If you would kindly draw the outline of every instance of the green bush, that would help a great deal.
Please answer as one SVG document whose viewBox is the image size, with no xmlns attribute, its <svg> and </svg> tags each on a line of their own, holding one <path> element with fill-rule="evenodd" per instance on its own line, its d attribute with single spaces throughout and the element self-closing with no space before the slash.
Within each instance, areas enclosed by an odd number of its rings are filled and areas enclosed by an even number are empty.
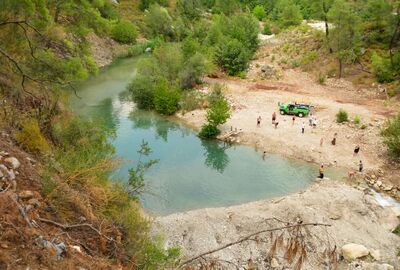
<svg viewBox="0 0 400 270">
<path fill-rule="evenodd" d="M 168 82 L 160 82 L 155 88 L 154 98 L 154 102 L 155 110 L 159 113 L 167 115 L 171 115 L 175 113 L 178 109 L 179 107 L 180 95 L 180 91 L 176 89 L 170 88 L 167 83 Z"/>
<path fill-rule="evenodd" d="M 207 124 L 203 125 L 199 134 L 200 137 L 205 138 L 214 138 L 220 134 L 220 130 L 215 126 L 211 124 Z"/>
<path fill-rule="evenodd" d="M 183 112 L 183 113 L 195 110 L 201 108 L 204 100 L 204 98 L 201 94 L 201 93 L 195 90 L 187 90 L 182 93 L 181 101 L 180 102 L 180 106 Z"/>
<path fill-rule="evenodd" d="M 324 85 L 326 81 L 326 75 L 325 75 L 321 73 L 319 73 L 318 76 L 318 83 L 322 85 Z"/>
<path fill-rule="evenodd" d="M 400 112 L 396 117 L 392 119 L 387 121 L 381 133 L 384 142 L 387 146 L 390 154 L 394 157 L 396 158 L 400 158 Z"/>
<path fill-rule="evenodd" d="M 359 125 L 361 122 L 361 120 L 359 116 L 357 115 L 356 115 L 353 120 L 353 123 L 357 125 Z"/>
<path fill-rule="evenodd" d="M 303 19 L 300 8 L 291 0 L 283 0 L 279 2 L 276 13 L 277 12 L 278 13 L 277 17 L 279 24 L 284 28 L 288 28 L 286 27 L 300 25 Z"/>
<path fill-rule="evenodd" d="M 263 6 L 259 5 L 255 6 L 252 12 L 253 15 L 260 21 L 261 21 L 266 17 L 266 13 Z"/>
<path fill-rule="evenodd" d="M 217 47 L 215 51 L 215 60 L 218 65 L 230 75 L 236 75 L 241 72 L 246 70 L 248 66 L 250 59 L 250 54 L 249 52 L 242 43 L 235 39 L 229 39 L 225 42 L 221 42 Z"/>
<path fill-rule="evenodd" d="M 269 23 L 265 23 L 264 25 L 263 32 L 264 35 L 271 35 L 272 33 L 272 31 Z"/>
<path fill-rule="evenodd" d="M 336 119 L 337 123 L 341 123 L 349 121 L 348 120 L 348 115 L 346 111 L 342 109 L 340 109 L 338 113 L 336 115 Z"/>
<path fill-rule="evenodd" d="M 128 86 L 128 89 L 132 95 L 133 100 L 137 105 L 139 109 L 145 109 L 149 110 L 154 108 L 154 96 L 155 88 L 154 90 L 155 85 L 154 81 L 151 77 L 139 74 L 135 76 L 135 77 Z"/>
<path fill-rule="evenodd" d="M 112 38 L 117 41 L 123 43 L 127 43 L 127 44 L 135 42 L 138 34 L 135 26 L 130 22 L 126 20 L 122 20 L 115 24 L 115 25 L 112 30 Z"/>
<path fill-rule="evenodd" d="M 201 82 L 201 79 L 203 75 L 210 71 L 211 67 L 211 63 L 206 56 L 200 53 L 197 53 L 187 60 L 182 71 L 180 73 L 180 84 L 183 89 L 187 89 L 192 88 L 197 84 Z"/>
<path fill-rule="evenodd" d="M 173 21 L 167 10 L 157 4 L 154 4 L 150 6 L 149 10 L 144 17 L 144 21 L 148 32 L 151 37 L 164 36 L 168 40 L 173 39 L 174 33 L 172 26 Z"/>
<path fill-rule="evenodd" d="M 36 120 L 31 119 L 22 123 L 22 127 L 20 131 L 17 132 L 16 137 L 17 142 L 23 146 L 27 150 L 33 153 L 40 154 L 47 154 L 50 152 L 51 148 L 49 144 L 43 135 L 38 124 Z"/>
<path fill-rule="evenodd" d="M 394 80 L 394 78 L 393 73 L 390 66 L 390 62 L 389 60 L 379 56 L 379 55 L 374 52 L 374 53 L 371 58 L 373 71 L 379 83 L 390 82 Z"/>
<path fill-rule="evenodd" d="M 387 90 L 387 95 L 390 97 L 395 97 L 397 95 L 397 91 L 394 89 L 392 88 Z"/>
</svg>

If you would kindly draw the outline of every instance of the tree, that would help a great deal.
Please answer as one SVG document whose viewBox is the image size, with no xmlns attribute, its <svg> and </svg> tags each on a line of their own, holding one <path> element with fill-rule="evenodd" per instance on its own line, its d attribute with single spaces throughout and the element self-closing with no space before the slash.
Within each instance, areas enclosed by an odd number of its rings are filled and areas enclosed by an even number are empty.
<svg viewBox="0 0 400 270">
<path fill-rule="evenodd" d="M 334 0 L 311 0 L 311 6 L 312 12 L 314 16 L 323 20 L 325 24 L 325 34 L 328 45 L 329 43 L 329 28 L 328 13 L 333 4 Z M 334 53 L 331 47 L 329 49 L 330 53 Z"/>
<path fill-rule="evenodd" d="M 278 9 L 278 13 L 277 18 L 280 25 L 285 28 L 291 26 L 300 25 L 303 19 L 300 9 L 292 0 L 282 0 L 279 2 Z"/>
<path fill-rule="evenodd" d="M 352 63 L 358 58 L 360 49 L 360 19 L 349 4 L 342 0 L 336 0 L 332 6 L 328 14 L 328 17 L 332 22 L 335 26 L 332 32 L 332 36 L 330 40 L 330 43 L 335 53 L 339 63 L 339 78 L 343 77 L 342 76 L 344 63 Z"/>
<path fill-rule="evenodd" d="M 261 21 L 266 17 L 266 13 L 263 6 L 259 5 L 255 6 L 252 12 L 253 15 L 260 21 Z"/>
<path fill-rule="evenodd" d="M 172 27 L 171 28 L 172 23 L 172 19 L 166 9 L 157 4 L 152 4 L 144 17 L 144 21 L 146 25 L 148 33 L 153 37 L 162 36 L 168 39 L 172 39 L 174 35 Z"/>
<path fill-rule="evenodd" d="M 230 75 L 236 75 L 246 70 L 248 66 L 248 63 L 250 59 L 250 54 L 248 50 L 236 39 L 232 39 L 226 38 L 224 42 L 220 42 L 217 46 L 215 50 L 215 59 L 216 63 Z"/>
<path fill-rule="evenodd" d="M 229 105 L 226 99 L 222 96 L 215 102 L 207 112 L 207 117 L 206 115 L 207 123 L 208 124 L 203 125 L 203 126 L 199 134 L 200 137 L 207 138 L 213 138 L 217 136 L 220 132 L 218 128 L 218 126 L 225 123 L 230 116 L 230 110 Z"/>
<path fill-rule="evenodd" d="M 155 110 L 159 113 L 167 115 L 171 115 L 175 113 L 178 109 L 179 108 L 180 92 L 179 90 L 174 88 L 170 87 L 166 81 L 163 81 L 159 83 L 155 86 L 154 101 Z"/>
<path fill-rule="evenodd" d="M 138 34 L 135 26 L 130 22 L 126 20 L 121 20 L 113 27 L 112 32 L 112 38 L 117 41 L 123 43 L 134 43 L 136 40 Z"/>
<path fill-rule="evenodd" d="M 396 117 L 392 119 L 387 121 L 381 133 L 384 142 L 387 146 L 390 154 L 395 158 L 400 158 L 400 113 L 398 113 Z"/>
<path fill-rule="evenodd" d="M 385 0 L 369 0 L 365 8 L 365 11 L 362 13 L 364 21 L 364 30 L 366 38 L 369 43 L 377 43 L 388 42 L 390 38 L 390 30 L 389 26 L 393 16 L 392 13 L 392 6 Z"/>
<path fill-rule="evenodd" d="M 181 15 L 190 20 L 195 20 L 200 18 L 202 10 L 201 11 L 202 5 L 200 0 L 178 0 L 177 3 L 177 9 Z"/>
</svg>

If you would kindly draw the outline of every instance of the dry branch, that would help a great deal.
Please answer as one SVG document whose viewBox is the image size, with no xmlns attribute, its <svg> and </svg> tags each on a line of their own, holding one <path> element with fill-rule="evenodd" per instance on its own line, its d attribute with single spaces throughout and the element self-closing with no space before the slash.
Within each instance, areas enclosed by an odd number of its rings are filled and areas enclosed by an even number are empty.
<svg viewBox="0 0 400 270">
<path fill-rule="evenodd" d="M 202 253 L 183 262 L 175 269 L 180 269 L 184 266 L 194 261 L 203 257 L 227 248 L 231 246 L 239 244 L 246 241 L 252 240 L 252 237 L 263 233 L 276 231 L 289 229 L 292 228 L 296 228 L 310 226 L 323 226 L 327 227 L 331 226 L 331 224 L 319 223 L 304 223 L 300 224 L 296 224 L 284 226 L 268 229 L 261 230 L 243 237 L 236 241 L 228 243 L 222 246 L 212 250 Z"/>
<path fill-rule="evenodd" d="M 23 206 L 19 203 L 15 197 L 16 195 L 14 194 L 12 194 L 8 197 L 10 197 L 15 204 L 16 204 L 21 215 L 24 219 L 30 228 L 34 227 L 32 225 L 32 224 L 26 214 Z"/>
<path fill-rule="evenodd" d="M 91 229 L 96 232 L 99 236 L 103 237 L 107 240 L 111 242 L 115 242 L 116 241 L 112 238 L 108 237 L 107 236 L 103 234 L 91 224 L 87 223 L 73 224 L 63 224 L 56 222 L 55 221 L 39 217 L 38 216 L 38 220 L 42 221 L 42 222 L 54 225 L 63 229 L 64 230 L 72 229 L 82 227 L 87 227 Z"/>
</svg>

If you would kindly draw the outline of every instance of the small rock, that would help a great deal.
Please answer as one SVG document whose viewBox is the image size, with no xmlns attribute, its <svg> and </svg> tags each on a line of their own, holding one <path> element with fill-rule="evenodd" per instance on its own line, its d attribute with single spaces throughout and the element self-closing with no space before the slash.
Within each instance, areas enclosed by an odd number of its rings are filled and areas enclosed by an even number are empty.
<svg viewBox="0 0 400 270">
<path fill-rule="evenodd" d="M 377 186 L 380 187 L 382 186 L 382 181 L 378 180 L 376 183 Z"/>
<path fill-rule="evenodd" d="M 1 248 L 6 249 L 8 248 L 8 245 L 4 243 L 3 242 L 0 246 Z"/>
<path fill-rule="evenodd" d="M 345 245 L 341 247 L 341 253 L 346 260 L 349 261 L 366 256 L 369 254 L 369 250 L 364 246 L 359 244 L 350 243 Z"/>
<path fill-rule="evenodd" d="M 28 204 L 29 204 L 35 207 L 40 207 L 40 203 L 38 199 L 34 198 L 28 200 Z"/>
<path fill-rule="evenodd" d="M 272 268 L 276 268 L 280 266 L 280 265 L 277 259 L 276 258 L 272 258 L 271 262 L 271 266 Z"/>
<path fill-rule="evenodd" d="M 18 169 L 21 165 L 21 164 L 17 158 L 13 157 L 9 157 L 4 160 L 4 161 L 8 167 L 14 169 Z"/>
<path fill-rule="evenodd" d="M 390 185 L 385 185 L 382 189 L 385 191 L 391 191 L 393 189 L 393 185 L 392 185 L 388 184 Z"/>
<path fill-rule="evenodd" d="M 30 205 L 26 205 L 24 208 L 26 213 L 28 213 L 35 207 L 33 206 L 29 204 Z"/>
<path fill-rule="evenodd" d="M 376 250 L 372 249 L 370 252 L 370 254 L 373 258 L 374 260 L 379 261 L 381 260 L 381 255 L 380 250 Z"/>
<path fill-rule="evenodd" d="M 81 247 L 76 245 L 71 245 L 70 247 L 74 250 L 75 250 L 80 253 L 82 253 Z"/>
<path fill-rule="evenodd" d="M 8 172 L 8 177 L 10 180 L 14 180 L 16 177 L 16 176 L 13 170 L 11 168 Z"/>
<path fill-rule="evenodd" d="M 376 177 L 373 173 L 371 176 L 371 179 L 376 179 Z"/>
<path fill-rule="evenodd" d="M 32 191 L 28 190 L 25 190 L 19 193 L 19 198 L 24 199 L 30 199 L 34 197 L 34 193 Z"/>
</svg>

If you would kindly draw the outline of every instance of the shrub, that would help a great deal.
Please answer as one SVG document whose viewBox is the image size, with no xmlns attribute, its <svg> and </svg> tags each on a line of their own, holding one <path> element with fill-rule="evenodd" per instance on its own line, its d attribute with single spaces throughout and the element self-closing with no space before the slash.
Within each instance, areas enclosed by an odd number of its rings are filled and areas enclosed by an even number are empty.
<svg viewBox="0 0 400 270">
<path fill-rule="evenodd" d="M 326 75 L 325 75 L 321 73 L 319 73 L 318 76 L 318 83 L 322 85 L 324 85 L 326 81 Z"/>
<path fill-rule="evenodd" d="M 179 90 L 171 88 L 168 86 L 167 82 L 160 82 L 155 88 L 154 98 L 154 102 L 155 110 L 159 113 L 167 115 L 171 115 L 175 113 L 178 109 L 179 108 L 180 92 Z"/>
<path fill-rule="evenodd" d="M 180 73 L 180 84 L 183 89 L 186 89 L 194 87 L 197 84 L 201 82 L 201 77 L 205 74 L 210 71 L 211 67 L 211 64 L 207 58 L 207 57 L 200 53 L 197 53 L 191 57 L 185 64 L 184 68 Z"/>
<path fill-rule="evenodd" d="M 359 116 L 355 116 L 353 120 L 353 123 L 357 125 L 359 125 L 361 122 L 361 120 Z"/>
<path fill-rule="evenodd" d="M 362 124 L 360 128 L 361 129 L 366 129 L 367 127 L 367 125 L 366 124 Z"/>
<path fill-rule="evenodd" d="M 130 22 L 126 20 L 121 20 L 113 27 L 112 32 L 112 38 L 117 41 L 123 43 L 134 43 L 136 40 L 138 34 L 135 26 Z"/>
<path fill-rule="evenodd" d="M 182 93 L 182 97 L 180 102 L 180 106 L 183 112 L 193 111 L 193 110 L 201 108 L 204 99 L 202 95 L 197 91 L 195 90 L 187 90 L 189 91 L 185 91 Z"/>
<path fill-rule="evenodd" d="M 213 84 L 211 93 L 209 94 L 207 98 L 210 105 L 211 106 L 212 106 L 218 102 L 221 98 L 223 98 L 222 92 L 223 92 L 224 87 L 222 84 L 216 83 L 214 84 Z"/>
<path fill-rule="evenodd" d="M 396 90 L 392 88 L 393 89 L 388 89 L 387 91 L 387 95 L 390 97 L 395 97 L 397 95 L 397 91 Z"/>
<path fill-rule="evenodd" d="M 216 63 L 230 75 L 236 75 L 242 71 L 244 71 L 247 69 L 250 58 L 250 54 L 248 50 L 244 47 L 242 43 L 235 39 L 228 39 L 228 41 L 220 43 L 217 47 L 215 53 L 215 57 Z"/>
<path fill-rule="evenodd" d="M 214 138 L 220 134 L 220 130 L 215 126 L 211 124 L 207 124 L 203 125 L 199 134 L 200 137 L 205 138 Z"/>
<path fill-rule="evenodd" d="M 174 35 L 173 32 L 173 28 L 171 27 L 172 23 L 172 19 L 167 10 L 157 4 L 154 4 L 150 6 L 149 10 L 144 17 L 144 21 L 146 25 L 148 33 L 153 37 L 162 36 L 168 39 L 172 39 Z"/>
<path fill-rule="evenodd" d="M 346 111 L 342 109 L 340 109 L 338 113 L 336 115 L 336 121 L 339 123 L 347 122 L 348 120 L 348 115 Z"/>
<path fill-rule="evenodd" d="M 260 21 L 261 21 L 266 17 L 266 13 L 263 6 L 259 5 L 258 5 L 254 7 L 252 14 Z"/>
<path fill-rule="evenodd" d="M 272 33 L 271 27 L 270 27 L 269 23 L 265 23 L 264 25 L 263 32 L 264 35 L 271 35 Z"/>
<path fill-rule="evenodd" d="M 286 28 L 290 26 L 300 25 L 302 21 L 302 16 L 300 8 L 292 1 L 290 0 L 283 0 L 281 1 L 280 1 L 277 9 L 278 15 L 278 19 L 279 23 L 282 27 Z"/>
<path fill-rule="evenodd" d="M 396 117 L 392 119 L 387 121 L 381 133 L 384 142 L 387 146 L 390 154 L 394 157 L 396 158 L 400 158 L 400 112 Z"/>
<path fill-rule="evenodd" d="M 379 83 L 390 82 L 394 80 L 394 78 L 393 73 L 390 66 L 390 61 L 381 57 L 374 52 L 374 53 L 371 58 L 373 71 Z"/>
<path fill-rule="evenodd" d="M 128 86 L 128 89 L 132 95 L 133 100 L 137 105 L 139 109 L 145 109 L 149 110 L 154 108 L 154 81 L 151 77 L 138 74 L 135 77 Z"/>
<path fill-rule="evenodd" d="M 40 154 L 47 154 L 50 152 L 51 148 L 47 141 L 41 132 L 40 128 L 37 121 L 33 119 L 23 121 L 21 130 L 17 132 L 16 136 L 16 140 L 27 150 L 33 153 Z"/>
</svg>

